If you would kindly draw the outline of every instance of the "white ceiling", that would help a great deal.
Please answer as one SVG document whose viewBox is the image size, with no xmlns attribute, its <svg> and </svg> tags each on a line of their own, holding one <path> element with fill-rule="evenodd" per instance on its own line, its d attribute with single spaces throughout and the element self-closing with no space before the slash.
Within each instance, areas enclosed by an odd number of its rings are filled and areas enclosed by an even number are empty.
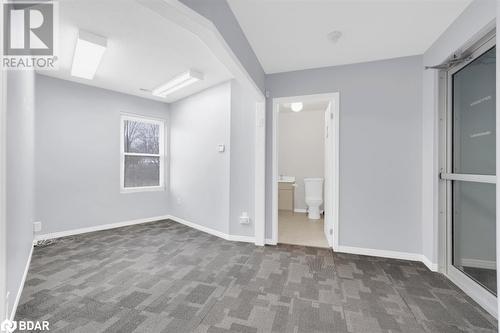
<svg viewBox="0 0 500 333">
<path fill-rule="evenodd" d="M 59 0 L 60 16 L 59 43 L 59 71 L 43 71 L 41 74 L 134 95 L 166 102 L 172 102 L 231 78 L 231 74 L 198 37 L 133 0 Z M 78 29 L 83 29 L 93 33 L 107 37 L 108 46 L 101 63 L 93 80 L 79 79 L 71 76 L 70 72 Z M 140 88 L 153 89 L 190 68 L 204 73 L 204 80 L 176 92 L 164 99 L 152 96 L 149 92 L 141 91 Z"/>
<path fill-rule="evenodd" d="M 325 101 L 317 101 L 303 102 L 303 108 L 301 112 L 314 111 L 325 111 L 328 106 L 329 102 L 328 100 L 323 100 Z M 282 113 L 293 113 L 295 112 L 291 110 L 291 103 L 280 103 L 279 106 L 279 112 Z M 297 99 L 297 102 L 299 102 L 299 99 Z"/>
<path fill-rule="evenodd" d="M 266 73 L 272 73 L 370 61 L 413 55 L 423 54 L 439 36 L 459 15 L 472 0 L 349 0 L 228 0 L 233 11 Z M 335 30 L 341 31 L 343 35 L 337 43 L 332 43 L 326 35 Z"/>
</svg>

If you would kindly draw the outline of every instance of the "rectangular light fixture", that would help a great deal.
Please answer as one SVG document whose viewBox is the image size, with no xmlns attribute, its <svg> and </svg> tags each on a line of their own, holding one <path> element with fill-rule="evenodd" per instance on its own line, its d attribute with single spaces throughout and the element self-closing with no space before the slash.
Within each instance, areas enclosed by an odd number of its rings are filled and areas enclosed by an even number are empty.
<svg viewBox="0 0 500 333">
<path fill-rule="evenodd" d="M 71 75 L 77 77 L 91 80 L 95 75 L 102 58 L 107 46 L 107 39 L 104 37 L 80 30 L 78 34 L 71 71 Z"/>
<path fill-rule="evenodd" d="M 152 93 L 155 96 L 161 97 L 165 97 L 170 94 L 180 89 L 203 79 L 203 74 L 194 70 L 190 70 L 186 72 L 176 76 L 171 80 L 164 84 L 153 90 Z"/>
</svg>

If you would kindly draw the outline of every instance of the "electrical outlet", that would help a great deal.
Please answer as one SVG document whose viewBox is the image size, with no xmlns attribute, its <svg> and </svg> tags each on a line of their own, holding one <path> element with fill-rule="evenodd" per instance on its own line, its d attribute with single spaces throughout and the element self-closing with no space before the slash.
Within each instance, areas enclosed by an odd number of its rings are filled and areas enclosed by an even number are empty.
<svg viewBox="0 0 500 333">
<path fill-rule="evenodd" d="M 250 222 L 250 218 L 247 212 L 243 212 L 240 216 L 240 224 L 249 224 Z"/>
<path fill-rule="evenodd" d="M 181 205 L 182 203 L 182 198 L 179 196 L 178 195 L 176 199 L 177 205 Z"/>
<path fill-rule="evenodd" d="M 39 222 L 34 222 L 33 225 L 33 230 L 36 234 L 36 232 L 40 232 L 42 229 L 42 222 L 41 222 L 37 221 Z"/>
</svg>

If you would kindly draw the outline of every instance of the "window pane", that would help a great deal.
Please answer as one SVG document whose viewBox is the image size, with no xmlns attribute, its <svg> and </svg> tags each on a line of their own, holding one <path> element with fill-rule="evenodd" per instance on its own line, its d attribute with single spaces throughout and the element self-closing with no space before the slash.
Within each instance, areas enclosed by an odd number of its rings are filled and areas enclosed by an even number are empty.
<svg viewBox="0 0 500 333">
<path fill-rule="evenodd" d="M 453 173 L 494 175 L 496 172 L 496 153 L 495 148 L 496 134 L 495 130 L 496 96 L 495 90 L 496 84 L 496 49 L 494 48 L 485 53 L 453 75 Z"/>
<path fill-rule="evenodd" d="M 155 124 L 144 122 L 125 120 L 124 125 L 124 144 L 125 152 L 132 153 L 159 154 L 159 138 L 160 128 L 158 124 Z"/>
<path fill-rule="evenodd" d="M 129 156 L 125 156 L 124 181 L 124 187 L 135 187 L 156 186 L 160 186 L 160 157 Z"/>
<path fill-rule="evenodd" d="M 496 201 L 495 184 L 453 181 L 453 265 L 465 273 L 492 292 L 496 294 L 497 290 L 496 273 Z"/>
</svg>

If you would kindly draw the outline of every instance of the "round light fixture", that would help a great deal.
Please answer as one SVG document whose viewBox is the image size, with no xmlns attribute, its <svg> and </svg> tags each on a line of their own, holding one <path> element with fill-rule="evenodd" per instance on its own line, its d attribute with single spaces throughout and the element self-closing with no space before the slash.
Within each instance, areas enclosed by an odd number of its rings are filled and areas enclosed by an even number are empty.
<svg viewBox="0 0 500 333">
<path fill-rule="evenodd" d="M 293 102 L 295 103 L 291 103 L 291 110 L 295 112 L 300 112 L 303 108 L 303 103 L 301 102 Z"/>
</svg>

